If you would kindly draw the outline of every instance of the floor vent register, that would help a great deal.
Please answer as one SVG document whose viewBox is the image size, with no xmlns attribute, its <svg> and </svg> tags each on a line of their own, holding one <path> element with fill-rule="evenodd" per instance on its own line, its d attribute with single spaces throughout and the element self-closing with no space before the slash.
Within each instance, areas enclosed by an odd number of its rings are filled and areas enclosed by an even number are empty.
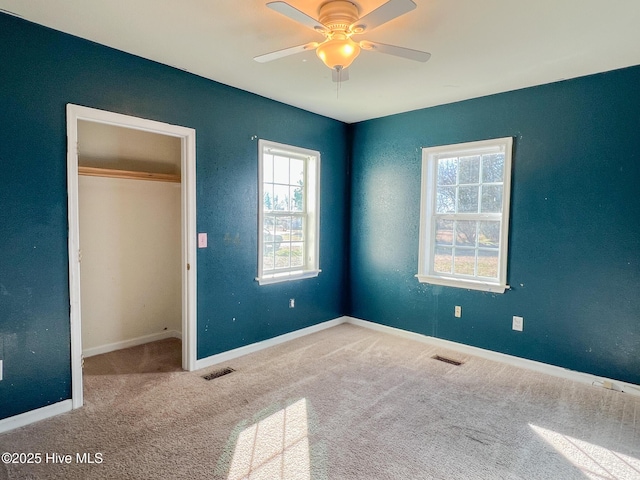
<svg viewBox="0 0 640 480">
<path fill-rule="evenodd" d="M 227 367 L 219 370 L 214 371 L 202 377 L 206 380 L 212 380 L 234 372 L 235 370 L 232 368 Z"/>
</svg>

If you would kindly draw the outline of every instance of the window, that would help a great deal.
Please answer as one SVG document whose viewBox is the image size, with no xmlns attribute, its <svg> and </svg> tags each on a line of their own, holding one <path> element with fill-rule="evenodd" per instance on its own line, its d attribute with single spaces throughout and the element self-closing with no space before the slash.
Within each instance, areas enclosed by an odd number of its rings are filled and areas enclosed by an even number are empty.
<svg viewBox="0 0 640 480">
<path fill-rule="evenodd" d="M 422 179 L 418 278 L 420 282 L 501 293 L 507 288 L 506 279 L 510 191 L 512 137 L 498 139 L 422 149 Z"/>
<path fill-rule="evenodd" d="M 318 276 L 319 271 L 319 194 L 320 156 L 319 152 L 262 140 L 259 140 L 259 188 L 258 273 L 257 281 L 261 284 L 265 284 Z"/>
</svg>

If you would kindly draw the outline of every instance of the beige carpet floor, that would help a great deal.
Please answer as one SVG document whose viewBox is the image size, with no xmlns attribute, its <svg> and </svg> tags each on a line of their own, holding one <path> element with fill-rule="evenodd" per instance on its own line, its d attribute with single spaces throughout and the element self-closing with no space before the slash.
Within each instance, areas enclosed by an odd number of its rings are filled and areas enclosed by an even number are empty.
<svg viewBox="0 0 640 480">
<path fill-rule="evenodd" d="M 180 371 L 180 342 L 169 340 L 86 359 L 84 408 L 0 435 L 0 451 L 42 453 L 42 463 L 34 465 L 0 464 L 0 479 L 257 479 L 640 479 L 640 397 L 580 384 L 443 350 L 414 341 L 350 325 L 342 325 L 198 372 Z M 236 371 L 207 382 L 201 376 L 226 366 Z M 71 464 L 45 462 L 45 454 L 73 455 Z M 437 354 L 465 362 L 459 367 L 431 358 Z M 83 456 L 102 463 L 79 463 Z"/>
</svg>

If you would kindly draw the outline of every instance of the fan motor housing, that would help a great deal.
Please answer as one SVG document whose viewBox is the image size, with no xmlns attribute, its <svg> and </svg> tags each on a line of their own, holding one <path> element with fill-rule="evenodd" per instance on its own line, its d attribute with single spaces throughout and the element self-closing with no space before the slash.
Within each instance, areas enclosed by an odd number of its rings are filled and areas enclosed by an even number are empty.
<svg viewBox="0 0 640 480">
<path fill-rule="evenodd" d="M 359 16 L 359 11 L 357 6 L 353 3 L 349 1 L 339 0 L 333 0 L 320 6 L 318 21 L 333 31 L 346 32 L 352 24 L 358 20 Z"/>
</svg>

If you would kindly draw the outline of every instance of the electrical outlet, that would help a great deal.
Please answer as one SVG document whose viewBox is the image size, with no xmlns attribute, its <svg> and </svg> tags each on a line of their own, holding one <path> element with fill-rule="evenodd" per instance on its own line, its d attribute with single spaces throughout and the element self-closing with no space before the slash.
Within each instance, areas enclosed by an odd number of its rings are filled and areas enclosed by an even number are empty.
<svg viewBox="0 0 640 480">
<path fill-rule="evenodd" d="M 461 316 L 461 306 L 455 306 L 454 313 L 455 317 L 460 318 Z"/>
<path fill-rule="evenodd" d="M 289 308 L 294 308 L 295 306 L 295 299 L 291 298 L 289 301 Z"/>
<path fill-rule="evenodd" d="M 513 330 L 518 331 L 523 331 L 523 317 L 517 316 L 513 316 L 512 327 Z"/>
<path fill-rule="evenodd" d="M 0 360 L 0 382 L 3 378 L 3 360 Z"/>
</svg>

